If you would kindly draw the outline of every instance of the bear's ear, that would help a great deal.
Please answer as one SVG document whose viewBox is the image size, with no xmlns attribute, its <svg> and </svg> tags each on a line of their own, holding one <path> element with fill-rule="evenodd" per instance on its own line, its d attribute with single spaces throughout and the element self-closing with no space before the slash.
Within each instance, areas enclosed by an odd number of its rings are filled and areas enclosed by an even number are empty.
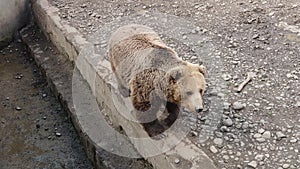
<svg viewBox="0 0 300 169">
<path fill-rule="evenodd" d="M 168 73 L 168 76 L 172 78 L 172 79 L 176 81 L 180 79 L 183 75 L 183 73 L 181 69 L 177 68 L 173 69 Z"/>
<path fill-rule="evenodd" d="M 206 75 L 206 67 L 202 65 L 201 64 L 198 68 L 200 73 L 202 73 L 205 77 Z"/>
</svg>

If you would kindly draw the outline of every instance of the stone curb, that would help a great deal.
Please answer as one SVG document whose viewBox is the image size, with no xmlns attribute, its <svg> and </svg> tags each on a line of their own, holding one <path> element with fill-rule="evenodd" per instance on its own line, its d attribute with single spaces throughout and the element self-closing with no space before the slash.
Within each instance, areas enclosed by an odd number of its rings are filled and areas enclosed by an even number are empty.
<svg viewBox="0 0 300 169">
<path fill-rule="evenodd" d="M 89 137 L 84 126 L 80 124 L 79 119 L 75 111 L 72 98 L 72 77 L 75 71 L 75 73 L 80 82 L 80 87 L 82 88 L 82 92 L 91 94 L 89 86 L 86 82 L 80 75 L 76 69 L 75 70 L 71 62 L 65 57 L 59 54 L 55 46 L 54 46 L 47 40 L 39 29 L 35 26 L 29 26 L 21 30 L 20 34 L 23 42 L 26 44 L 29 51 L 35 62 L 38 66 L 46 78 L 49 85 L 51 89 L 55 95 L 61 103 L 68 115 L 79 136 L 88 157 L 94 164 L 95 168 L 102 169 L 106 168 L 111 169 L 129 169 L 132 165 L 141 166 L 137 168 L 149 168 L 147 163 L 145 161 L 117 156 L 111 153 L 107 152 L 100 147 L 98 147 L 94 140 Z M 92 107 L 86 106 L 85 109 L 89 112 L 95 112 Z M 84 102 L 81 104 L 88 104 L 88 102 Z"/>
<path fill-rule="evenodd" d="M 141 126 L 127 122 L 119 115 L 118 108 L 122 108 L 122 103 L 120 100 L 119 105 L 114 105 L 114 93 L 113 89 L 116 84 L 111 78 L 112 73 L 109 62 L 105 58 L 101 58 L 101 62 L 96 71 L 93 66 L 92 59 L 83 56 L 77 66 L 81 74 L 88 83 L 93 92 L 96 96 L 98 103 L 104 108 L 105 113 L 109 114 L 114 126 L 122 126 L 126 133 L 133 133 L 139 136 L 145 136 Z M 34 0 L 32 3 L 34 14 L 40 27 L 46 35 L 63 55 L 66 56 L 69 61 L 74 63 L 82 49 L 87 46 L 92 46 L 76 29 L 65 23 L 58 15 L 58 9 L 50 4 L 47 0 Z M 152 164 L 154 168 L 163 169 L 185 168 L 202 169 L 216 169 L 216 167 L 211 159 L 198 147 L 191 142 L 188 138 L 185 138 L 171 150 L 165 153 L 152 157 L 146 159 Z M 84 143 L 86 148 L 95 149 L 95 147 L 100 147 L 97 144 L 97 140 L 93 140 L 94 137 L 86 133 L 87 141 L 90 143 Z M 143 147 L 146 145 L 140 145 L 132 140 L 131 141 L 138 152 L 143 154 Z M 85 128 L 79 125 L 86 125 L 73 119 L 74 124 L 79 131 L 84 132 L 86 131 L 80 131 Z M 89 154 L 90 150 L 87 150 L 89 156 L 95 164 L 97 162 L 96 158 L 97 154 Z M 182 163 L 173 162 L 176 159 L 180 159 Z M 149 144 L 148 146 L 153 146 L 153 144 Z"/>
</svg>

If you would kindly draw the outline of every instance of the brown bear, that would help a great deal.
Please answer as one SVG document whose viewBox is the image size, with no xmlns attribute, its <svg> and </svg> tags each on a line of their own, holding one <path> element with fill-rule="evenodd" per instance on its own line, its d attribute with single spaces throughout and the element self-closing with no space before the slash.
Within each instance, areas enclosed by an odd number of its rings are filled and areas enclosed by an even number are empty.
<svg viewBox="0 0 300 169">
<path fill-rule="evenodd" d="M 202 97 L 205 90 L 205 67 L 187 62 L 180 59 L 175 51 L 164 44 L 157 33 L 150 28 L 142 25 L 133 24 L 121 27 L 113 33 L 109 42 L 109 57 L 112 69 L 116 76 L 118 82 L 120 93 L 125 97 L 130 97 L 133 105 L 137 112 L 137 118 L 143 123 L 145 128 L 150 128 L 157 116 L 156 111 L 158 111 L 161 103 L 165 103 L 168 111 L 170 122 L 166 122 L 170 125 L 176 120 L 177 113 L 173 112 L 183 108 L 189 112 L 201 112 L 203 108 Z M 151 112 L 147 111 L 151 108 Z"/>
</svg>

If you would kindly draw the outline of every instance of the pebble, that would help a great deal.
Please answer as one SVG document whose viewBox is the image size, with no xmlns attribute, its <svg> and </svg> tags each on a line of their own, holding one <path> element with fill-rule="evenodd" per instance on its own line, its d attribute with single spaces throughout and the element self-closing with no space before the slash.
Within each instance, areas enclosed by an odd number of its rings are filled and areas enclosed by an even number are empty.
<svg viewBox="0 0 300 169">
<path fill-rule="evenodd" d="M 256 140 L 261 143 L 266 141 L 265 138 L 257 138 Z"/>
<path fill-rule="evenodd" d="M 255 133 L 253 137 L 256 138 L 261 138 L 263 136 L 261 134 L 257 133 L 256 134 Z"/>
<path fill-rule="evenodd" d="M 257 161 L 252 161 L 248 163 L 248 166 L 254 168 L 256 168 L 258 164 Z"/>
<path fill-rule="evenodd" d="M 256 160 L 261 161 L 264 159 L 264 155 L 256 155 L 255 158 Z"/>
<path fill-rule="evenodd" d="M 241 109 L 245 108 L 245 104 L 242 103 L 238 101 L 236 102 L 234 102 L 233 105 L 233 109 L 237 110 L 241 110 Z"/>
<path fill-rule="evenodd" d="M 290 164 L 284 164 L 281 166 L 285 169 L 289 168 L 290 166 Z"/>
<path fill-rule="evenodd" d="M 228 155 L 224 155 L 223 158 L 225 160 L 229 160 L 230 157 Z"/>
<path fill-rule="evenodd" d="M 62 134 L 58 132 L 57 132 L 54 134 L 58 137 L 62 136 Z"/>
<path fill-rule="evenodd" d="M 286 138 L 287 136 L 280 131 L 278 131 L 277 133 L 276 131 L 276 136 L 279 138 Z"/>
<path fill-rule="evenodd" d="M 229 132 L 229 129 L 225 126 L 221 126 L 220 131 L 225 132 Z"/>
<path fill-rule="evenodd" d="M 220 137 L 219 138 L 223 137 L 223 133 L 216 131 L 215 133 L 216 137 Z"/>
<path fill-rule="evenodd" d="M 191 132 L 191 136 L 195 137 L 199 135 L 198 134 L 196 131 L 191 131 L 190 134 Z"/>
<path fill-rule="evenodd" d="M 229 110 L 230 108 L 230 103 L 226 102 L 224 102 L 224 110 Z M 299 103 L 300 105 L 300 102 Z"/>
<path fill-rule="evenodd" d="M 83 4 L 79 6 L 82 8 L 86 8 L 87 6 L 87 4 Z"/>
<path fill-rule="evenodd" d="M 18 106 L 14 109 L 16 109 L 18 111 L 22 110 L 22 108 Z"/>
<path fill-rule="evenodd" d="M 258 131 L 258 133 L 262 134 L 263 133 L 266 131 L 262 128 L 261 127 Z"/>
<path fill-rule="evenodd" d="M 228 80 L 232 79 L 232 76 L 228 74 L 223 74 L 222 77 L 225 81 L 230 81 Z"/>
<path fill-rule="evenodd" d="M 216 147 L 212 145 L 211 147 L 210 145 L 210 151 L 215 154 L 215 153 L 219 152 L 218 151 Z"/>
<path fill-rule="evenodd" d="M 213 140 L 214 144 L 215 144 L 219 146 L 221 146 L 223 143 L 223 139 L 219 138 L 216 138 Z"/>
<path fill-rule="evenodd" d="M 174 160 L 175 165 L 176 164 L 179 164 L 180 162 L 180 160 L 178 158 Z"/>
<path fill-rule="evenodd" d="M 271 132 L 270 131 L 266 131 L 262 134 L 262 138 L 269 139 L 271 138 Z"/>
<path fill-rule="evenodd" d="M 296 143 L 298 141 L 297 138 L 292 137 L 290 141 L 290 143 Z"/>
<path fill-rule="evenodd" d="M 300 101 L 297 101 L 295 105 L 295 107 L 300 107 Z"/>
<path fill-rule="evenodd" d="M 229 127 L 233 125 L 233 123 L 232 119 L 228 117 L 228 118 L 223 119 L 222 121 L 223 125 Z"/>
<path fill-rule="evenodd" d="M 242 129 L 248 129 L 249 127 L 249 123 L 248 122 L 244 122 L 242 126 Z"/>
</svg>

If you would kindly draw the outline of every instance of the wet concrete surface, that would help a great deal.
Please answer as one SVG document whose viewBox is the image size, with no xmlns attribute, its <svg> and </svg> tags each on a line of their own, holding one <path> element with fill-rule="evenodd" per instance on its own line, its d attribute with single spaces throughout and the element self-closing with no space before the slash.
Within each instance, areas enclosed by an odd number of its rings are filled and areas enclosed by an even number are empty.
<svg viewBox="0 0 300 169">
<path fill-rule="evenodd" d="M 51 93 L 46 81 L 42 76 L 33 60 L 28 54 L 24 45 L 17 42 L 0 51 L 0 102 L 1 100 L 0 110 L 0 169 L 27 169 L 39 168 L 48 169 L 59 169 L 63 168 L 74 169 L 88 169 L 93 168 L 87 157 L 79 140 L 76 132 L 69 119 L 59 103 Z"/>
</svg>

